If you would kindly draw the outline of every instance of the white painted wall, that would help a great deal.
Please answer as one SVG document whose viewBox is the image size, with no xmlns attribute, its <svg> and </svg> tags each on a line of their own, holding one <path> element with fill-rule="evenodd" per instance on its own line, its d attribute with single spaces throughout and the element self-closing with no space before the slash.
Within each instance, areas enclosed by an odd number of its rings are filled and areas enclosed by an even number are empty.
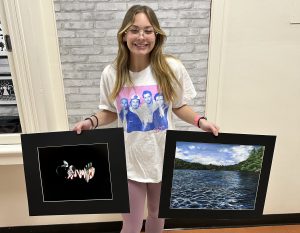
<svg viewBox="0 0 300 233">
<path fill-rule="evenodd" d="M 232 0 L 230 1 L 215 1 L 215 6 L 212 18 L 211 43 L 211 54 L 210 52 L 206 111 L 209 118 L 216 121 L 220 125 L 223 132 L 277 135 L 277 138 L 270 179 L 265 205 L 264 214 L 300 213 L 300 166 L 299 138 L 300 124 L 300 25 L 294 23 L 299 22 L 300 6 L 293 1 L 269 0 L 262 1 L 258 0 L 244 1 Z"/>
</svg>

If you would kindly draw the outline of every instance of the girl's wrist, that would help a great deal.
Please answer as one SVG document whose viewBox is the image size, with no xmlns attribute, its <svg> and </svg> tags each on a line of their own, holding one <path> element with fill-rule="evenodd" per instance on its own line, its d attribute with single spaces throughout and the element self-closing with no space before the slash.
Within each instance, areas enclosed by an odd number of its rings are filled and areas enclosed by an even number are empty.
<svg viewBox="0 0 300 233">
<path fill-rule="evenodd" d="M 198 127 L 201 128 L 202 128 L 202 123 L 200 122 L 204 120 L 207 121 L 207 118 L 203 116 L 199 119 L 198 123 Z"/>
<path fill-rule="evenodd" d="M 85 118 L 84 120 L 90 122 L 91 127 L 89 128 L 94 128 L 94 123 L 91 117 L 87 117 L 89 118 Z"/>
<path fill-rule="evenodd" d="M 96 121 L 94 124 L 95 128 L 94 126 L 95 130 L 99 125 L 99 120 L 96 114 L 93 114 L 93 116 L 92 114 L 90 118 L 97 120 Z"/>
<path fill-rule="evenodd" d="M 88 120 L 91 124 L 91 128 L 94 129 L 96 129 L 98 127 L 99 123 L 98 117 L 97 116 L 93 114 L 92 116 L 91 114 L 91 116 L 84 119 L 84 120 Z"/>
<path fill-rule="evenodd" d="M 203 116 L 197 115 L 194 117 L 194 125 L 199 128 L 201 128 L 201 120 L 207 120 L 207 118 Z"/>
</svg>

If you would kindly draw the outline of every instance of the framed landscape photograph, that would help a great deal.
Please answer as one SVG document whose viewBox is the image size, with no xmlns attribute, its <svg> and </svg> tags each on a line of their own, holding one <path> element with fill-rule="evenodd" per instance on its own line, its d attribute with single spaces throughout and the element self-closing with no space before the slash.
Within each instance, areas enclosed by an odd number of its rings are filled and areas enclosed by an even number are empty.
<svg viewBox="0 0 300 233">
<path fill-rule="evenodd" d="M 160 205 L 159 216 L 165 218 L 195 218 L 199 217 L 216 218 L 233 218 L 262 216 L 276 138 L 275 136 L 220 133 L 218 137 L 214 137 L 212 133 L 184 131 L 171 131 L 167 131 Z"/>
<path fill-rule="evenodd" d="M 56 132 L 29 134 L 21 134 L 21 138 L 29 209 L 30 216 L 43 215 L 89 214 L 106 213 L 125 213 L 129 212 L 129 208 L 127 178 L 123 131 L 122 127 L 121 128 L 101 129 L 82 131 L 79 135 L 73 131 Z"/>
</svg>

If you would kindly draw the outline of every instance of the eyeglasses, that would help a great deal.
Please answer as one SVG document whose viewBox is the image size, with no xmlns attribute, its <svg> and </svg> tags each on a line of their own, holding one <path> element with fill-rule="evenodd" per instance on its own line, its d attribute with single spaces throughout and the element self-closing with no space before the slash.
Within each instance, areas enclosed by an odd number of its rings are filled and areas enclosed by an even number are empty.
<svg viewBox="0 0 300 233">
<path fill-rule="evenodd" d="M 142 29 L 138 27 L 130 27 L 127 31 L 131 33 L 133 35 L 140 35 L 141 31 L 142 32 L 144 36 L 150 36 L 155 34 L 156 33 L 153 27 L 147 27 Z"/>
</svg>

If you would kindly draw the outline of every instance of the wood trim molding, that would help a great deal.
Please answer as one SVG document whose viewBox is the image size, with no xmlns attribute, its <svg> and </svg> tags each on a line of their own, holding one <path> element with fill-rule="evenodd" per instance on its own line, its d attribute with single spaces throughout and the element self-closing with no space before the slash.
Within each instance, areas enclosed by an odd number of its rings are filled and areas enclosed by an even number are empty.
<svg viewBox="0 0 300 233">
<path fill-rule="evenodd" d="M 12 52 L 8 53 L 11 75 L 14 85 L 20 121 L 22 126 L 22 133 L 30 133 L 69 130 L 67 113 L 64 90 L 56 26 L 54 4 L 52 0 L 4 0 L 0 2 L 2 20 L 5 33 L 10 35 L 12 46 Z M 8 147 L 3 146 L 0 152 L 0 163 L 4 165 L 14 164 L 19 164 L 21 160 L 21 151 L 11 154 L 11 150 L 4 150 Z M 0 137 L 0 145 L 15 145 L 20 144 L 20 134 L 2 134 Z"/>
<path fill-rule="evenodd" d="M 49 0 L 36 0 L 34 2 L 27 0 L 4 0 L 5 11 L 7 19 L 8 31 L 11 37 L 13 52 L 8 55 L 11 64 L 12 77 L 17 90 L 16 93 L 20 118 L 23 132 L 29 133 L 34 132 L 42 132 L 68 129 L 67 114 L 65 103 L 65 99 L 59 52 L 53 1 Z"/>
<path fill-rule="evenodd" d="M 210 34 L 209 43 L 208 68 L 207 82 L 206 97 L 206 111 L 205 115 L 213 122 L 218 123 L 217 114 L 220 98 L 219 99 L 221 92 L 220 85 L 222 77 L 222 72 L 221 68 L 222 66 L 223 40 L 223 31 L 225 23 L 225 15 L 226 11 L 225 4 L 225 0 L 221 0 L 217 1 L 212 1 L 211 10 Z"/>
</svg>

